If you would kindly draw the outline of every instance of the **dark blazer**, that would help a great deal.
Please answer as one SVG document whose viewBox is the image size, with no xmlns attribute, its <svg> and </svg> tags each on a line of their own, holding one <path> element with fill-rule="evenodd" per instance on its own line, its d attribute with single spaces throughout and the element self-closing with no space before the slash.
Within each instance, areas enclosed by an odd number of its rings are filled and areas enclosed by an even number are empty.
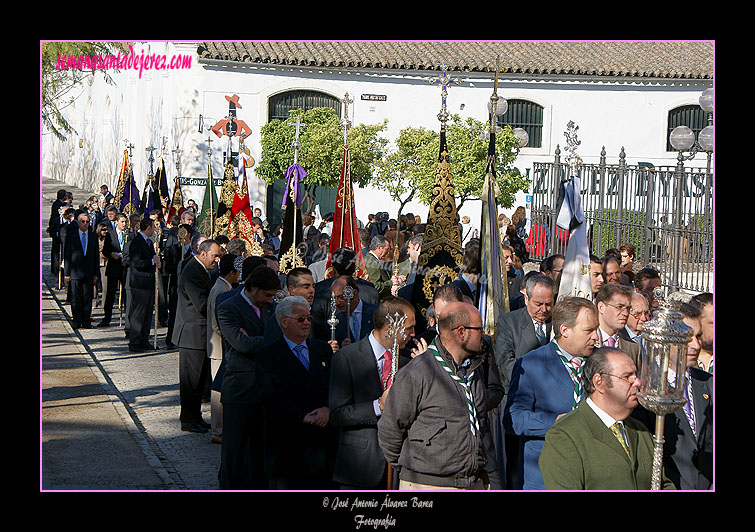
<svg viewBox="0 0 755 532">
<path fill-rule="evenodd" d="M 540 347 L 535 332 L 535 328 L 526 307 L 507 313 L 499 314 L 496 325 L 496 337 L 494 347 L 496 362 L 504 385 L 507 390 L 510 385 L 515 362 L 531 351 Z M 546 334 L 549 339 L 552 329 L 551 319 L 546 322 Z"/>
<path fill-rule="evenodd" d="M 664 468 L 666 476 L 672 481 L 677 489 L 686 490 L 708 490 L 712 488 L 713 480 L 713 375 L 697 368 L 689 368 L 692 379 L 692 393 L 695 412 L 697 434 L 696 438 L 682 408 L 665 416 L 664 428 Z M 651 432 L 655 433 L 655 414 L 640 406 L 634 411 L 632 416 L 644 422 Z"/>
<path fill-rule="evenodd" d="M 379 419 L 374 410 L 373 401 L 381 396 L 383 391 L 375 357 L 368 336 L 357 342 L 349 345 L 337 351 L 333 356 L 329 392 L 330 419 L 332 424 L 340 429 L 339 442 L 333 478 L 336 483 L 369 489 L 376 487 L 383 477 L 387 464 L 377 439 L 377 423 Z M 399 358 L 399 367 L 403 366 L 404 359 Z"/>
<path fill-rule="evenodd" d="M 260 351 L 264 345 L 265 323 L 269 318 L 269 307 L 261 308 L 261 319 L 238 291 L 217 304 L 216 315 L 223 340 L 225 367 L 222 383 L 221 400 L 223 404 L 261 405 L 264 392 L 269 389 L 269 383 L 264 366 L 264 359 L 260 357 Z M 241 329 L 247 332 L 242 334 Z"/>
<path fill-rule="evenodd" d="M 121 260 L 113 259 L 111 255 L 113 253 L 124 253 L 118 240 L 118 235 L 116 230 L 109 230 L 105 238 L 105 242 L 103 246 L 103 254 L 107 257 L 108 261 L 106 266 L 105 273 L 106 277 L 125 278 L 125 269 Z M 124 248 L 125 246 L 125 238 L 126 234 L 124 230 Z"/>
<path fill-rule="evenodd" d="M 267 367 L 272 389 L 264 398 L 265 468 L 266 473 L 271 476 L 298 477 L 302 475 L 318 475 L 329 481 L 332 477 L 338 434 L 334 426 L 318 427 L 303 423 L 306 414 L 318 408 L 328 406 L 328 389 L 330 381 L 331 360 L 333 355 L 332 349 L 327 343 L 311 338 L 306 341 L 309 354 L 309 372 L 302 364 L 282 337 L 262 350 L 263 365 Z M 309 486 L 314 489 L 321 486 Z"/>
<path fill-rule="evenodd" d="M 352 342 L 359 341 L 370 333 L 374 328 L 374 312 L 378 305 L 362 302 L 362 313 L 359 338 L 354 339 L 352 333 L 348 326 L 348 315 L 339 311 L 336 312 L 336 317 L 338 320 L 338 324 L 336 327 L 336 339 L 340 346 L 345 338 L 350 338 Z M 327 330 L 328 334 L 327 339 L 331 339 L 329 326 Z"/>
<path fill-rule="evenodd" d="M 473 300 L 475 305 L 477 305 L 479 301 L 479 288 L 473 293 L 470 288 L 465 279 L 459 277 L 459 278 L 450 283 L 458 287 L 461 291 L 464 296 L 468 296 Z"/>
<path fill-rule="evenodd" d="M 130 268 L 129 283 L 131 288 L 138 289 L 150 289 L 154 290 L 155 282 L 155 266 L 152 261 L 155 254 L 154 247 L 148 244 L 141 234 L 136 231 L 128 245 L 128 261 Z"/>
<path fill-rule="evenodd" d="M 315 284 L 315 293 L 311 311 L 313 318 L 313 328 L 316 324 L 320 327 L 327 326 L 326 322 L 330 315 L 330 308 L 331 286 L 336 277 L 332 277 L 321 280 Z M 363 279 L 355 278 L 359 291 L 359 297 L 363 302 L 376 304 L 379 303 L 379 295 L 373 284 Z"/>
<path fill-rule="evenodd" d="M 504 426 L 507 431 L 520 437 L 518 489 L 545 489 L 538 462 L 543 445 L 546 431 L 552 426 L 559 414 L 569 412 L 573 409 L 573 394 L 574 386 L 570 376 L 557 354 L 552 342 L 530 352 L 515 362 L 506 406 L 504 412 Z"/>
<path fill-rule="evenodd" d="M 87 246 L 86 255 L 84 255 L 79 236 L 78 227 L 76 230 L 70 233 L 65 243 L 64 252 L 64 275 L 68 276 L 72 279 L 79 279 L 89 281 L 99 276 L 99 246 L 98 239 L 92 231 L 87 231 Z"/>
<path fill-rule="evenodd" d="M 192 257 L 186 264 L 178 278 L 177 293 L 178 300 L 176 319 L 172 342 L 180 347 L 201 350 L 206 349 L 207 337 L 207 301 L 213 282 L 203 265 L 196 259 Z"/>
</svg>

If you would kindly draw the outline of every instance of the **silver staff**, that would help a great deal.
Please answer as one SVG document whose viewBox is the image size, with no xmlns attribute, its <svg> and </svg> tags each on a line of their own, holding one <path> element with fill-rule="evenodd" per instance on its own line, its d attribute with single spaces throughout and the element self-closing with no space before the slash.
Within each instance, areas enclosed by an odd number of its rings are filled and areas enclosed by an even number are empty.
<svg viewBox="0 0 755 532">
<path fill-rule="evenodd" d="M 354 289 L 350 286 L 345 286 L 343 290 L 343 296 L 347 303 L 347 335 L 351 333 L 351 310 L 350 305 L 352 300 L 354 296 Z M 354 342 L 359 341 L 359 338 L 354 337 Z"/>
<path fill-rule="evenodd" d="M 330 327 L 331 331 L 331 340 L 336 340 L 336 328 L 339 322 L 339 321 L 336 317 L 335 294 L 331 293 L 330 307 L 331 313 L 331 317 L 326 321 Z"/>
<path fill-rule="evenodd" d="M 389 379 L 392 384 L 398 368 L 399 353 L 398 355 L 398 341 L 400 336 L 402 339 L 406 339 L 406 332 L 404 323 L 407 317 L 406 314 L 400 315 L 397 311 L 393 317 L 389 315 L 385 316 L 389 322 L 389 326 L 386 333 L 386 338 L 388 339 L 393 338 L 393 346 L 391 352 L 391 369 Z M 388 378 L 383 384 L 383 388 L 386 389 Z"/>
</svg>

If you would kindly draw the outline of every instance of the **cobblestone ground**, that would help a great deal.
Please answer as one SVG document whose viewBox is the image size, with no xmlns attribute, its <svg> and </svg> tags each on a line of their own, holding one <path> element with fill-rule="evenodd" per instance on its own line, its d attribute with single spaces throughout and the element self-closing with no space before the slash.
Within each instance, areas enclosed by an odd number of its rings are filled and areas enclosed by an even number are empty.
<svg viewBox="0 0 755 532">
<path fill-rule="evenodd" d="M 117 300 L 111 327 L 102 329 L 79 329 L 78 333 L 85 344 L 89 353 L 106 378 L 116 390 L 129 416 L 138 429 L 146 438 L 149 447 L 167 473 L 167 489 L 188 490 L 213 490 L 218 488 L 217 474 L 220 461 L 220 445 L 211 443 L 209 433 L 199 434 L 180 431 L 179 417 L 178 354 L 177 349 L 170 350 L 163 347 L 167 328 L 158 328 L 158 350 L 141 353 L 130 353 L 123 328 L 118 326 Z M 65 289 L 58 291 L 58 281 L 50 272 L 50 250 L 52 241 L 42 228 L 42 267 L 43 281 L 52 291 L 66 316 L 70 316 L 70 306 L 64 303 L 66 298 Z M 94 325 L 103 317 L 102 306 L 93 308 Z M 209 403 L 202 403 L 203 417 L 209 422 L 211 417 Z M 127 485 L 122 489 L 134 489 Z"/>
</svg>

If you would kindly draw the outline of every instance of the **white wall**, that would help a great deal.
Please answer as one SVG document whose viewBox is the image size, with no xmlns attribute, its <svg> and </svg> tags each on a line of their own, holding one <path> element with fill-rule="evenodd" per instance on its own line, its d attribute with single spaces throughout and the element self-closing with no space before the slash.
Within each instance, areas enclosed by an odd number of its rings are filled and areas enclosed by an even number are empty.
<svg viewBox="0 0 755 532">
<path fill-rule="evenodd" d="M 430 76 L 376 74 L 305 68 L 260 68 L 201 65 L 196 55 L 196 43 L 151 42 L 134 45 L 134 53 L 192 54 L 191 68 L 186 70 L 142 71 L 110 72 L 117 86 L 106 85 L 98 75 L 91 83 L 85 83 L 75 105 L 66 111 L 79 133 L 61 143 L 48 134 L 42 136 L 43 172 L 75 185 L 96 188 L 103 182 L 115 190 L 126 138 L 134 144 L 133 161 L 137 184 L 142 191 L 148 168 L 146 148 L 150 143 L 159 147 L 162 135 L 167 137 L 166 170 L 171 181 L 176 174 L 173 150 L 177 145 L 181 150 L 182 176 L 205 177 L 207 173 L 207 137 L 211 134 L 214 177 L 221 177 L 223 143 L 209 129 L 229 111 L 225 95 L 238 94 L 241 106 L 236 115 L 250 126 L 252 134 L 247 143 L 258 161 L 260 154 L 260 130 L 268 118 L 267 100 L 276 93 L 299 89 L 315 89 L 341 99 L 347 91 L 355 102 L 349 107 L 352 123 L 377 124 L 388 118 L 387 139 L 395 139 L 401 129 L 411 126 L 439 130 L 440 88 L 428 82 Z M 697 103 L 699 95 L 711 83 L 560 80 L 531 80 L 500 78 L 498 91 L 499 97 L 531 99 L 544 107 L 543 147 L 523 149 L 515 165 L 524 174 L 536 162 L 551 162 L 557 144 L 564 153 L 566 124 L 572 119 L 579 127 L 579 154 L 586 163 L 597 163 L 604 145 L 609 163 L 616 163 L 622 146 L 625 150 L 628 164 L 649 160 L 657 165 L 675 165 L 675 154 L 665 152 L 667 111 L 679 105 Z M 462 75 L 463 83 L 448 88 L 448 112 L 486 120 L 486 106 L 493 89 L 492 76 Z M 355 188 L 357 215 L 365 223 L 369 214 L 380 210 L 396 214 L 398 207 L 383 191 Z M 264 203 L 266 188 L 263 180 L 256 178 L 253 167 L 247 179 L 252 203 Z M 461 213 L 479 220 L 480 201 L 466 201 Z M 183 186 L 184 200 L 192 198 L 201 203 L 203 188 Z M 426 221 L 428 207 L 412 201 L 403 210 L 417 214 Z M 384 94 L 387 101 L 362 101 L 361 94 Z M 513 208 L 500 210 L 510 216 L 516 206 L 524 204 L 525 195 L 520 193 Z M 706 158 L 699 156 L 688 166 L 704 166 Z M 204 133 L 198 133 L 199 115 L 204 117 Z M 452 162 L 454 146 L 449 146 Z"/>
</svg>

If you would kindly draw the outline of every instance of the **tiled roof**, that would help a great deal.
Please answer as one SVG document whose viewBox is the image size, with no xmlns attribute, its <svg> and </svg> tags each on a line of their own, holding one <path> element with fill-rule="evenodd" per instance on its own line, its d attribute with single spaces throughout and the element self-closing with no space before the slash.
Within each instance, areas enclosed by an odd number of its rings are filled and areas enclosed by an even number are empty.
<svg viewBox="0 0 755 532">
<path fill-rule="evenodd" d="M 223 60 L 237 62 L 292 66 L 329 67 L 355 69 L 414 71 L 426 71 L 439 70 L 441 64 L 447 64 L 450 70 L 461 72 L 492 72 L 495 68 L 496 57 L 500 55 L 500 68 L 504 73 L 532 75 L 572 75 L 606 77 L 693 79 L 713 79 L 714 66 L 714 42 L 479 42 L 475 41 L 455 42 L 397 42 L 391 41 L 357 42 L 305 41 L 297 42 L 269 41 L 265 42 L 203 42 L 198 44 L 197 52 L 200 59 Z"/>
</svg>

